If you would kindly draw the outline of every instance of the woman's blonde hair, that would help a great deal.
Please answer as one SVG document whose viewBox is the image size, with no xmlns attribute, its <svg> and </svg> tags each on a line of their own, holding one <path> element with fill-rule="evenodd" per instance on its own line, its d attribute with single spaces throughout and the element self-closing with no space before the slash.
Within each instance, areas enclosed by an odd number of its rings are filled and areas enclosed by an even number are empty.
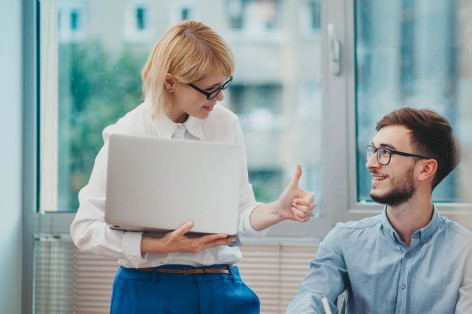
<svg viewBox="0 0 472 314">
<path fill-rule="evenodd" d="M 171 114 L 173 104 L 171 95 L 165 88 L 164 84 L 167 73 L 171 73 L 176 80 L 185 83 L 189 83 L 197 81 L 208 75 L 231 75 L 234 71 L 234 59 L 230 46 L 214 30 L 200 22 L 190 20 L 186 20 L 179 23 L 170 28 L 156 44 L 153 49 L 141 73 L 143 82 L 143 93 L 146 98 L 151 93 L 152 105 L 152 114 L 154 118 L 161 113 Z"/>
</svg>

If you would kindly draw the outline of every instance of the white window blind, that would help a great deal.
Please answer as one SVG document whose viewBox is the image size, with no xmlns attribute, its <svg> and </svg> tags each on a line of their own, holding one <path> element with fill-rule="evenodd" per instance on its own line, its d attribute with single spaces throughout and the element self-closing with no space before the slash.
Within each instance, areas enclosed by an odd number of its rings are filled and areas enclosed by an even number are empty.
<svg viewBox="0 0 472 314">
<path fill-rule="evenodd" d="M 317 245 L 311 241 L 293 243 L 281 240 L 263 239 L 258 239 L 247 243 L 243 242 L 241 249 L 243 254 L 243 260 L 237 265 L 240 268 L 241 276 L 247 285 L 259 296 L 261 303 L 261 313 L 284 313 L 288 304 L 293 298 L 297 292 L 300 284 L 309 269 L 309 264 L 316 252 Z"/>
<path fill-rule="evenodd" d="M 71 240 L 69 235 L 49 236 L 35 237 L 34 256 L 34 282 L 33 301 L 34 313 L 109 313 L 109 308 L 112 284 L 118 265 L 116 260 L 82 253 L 77 250 Z M 261 314 L 284 313 L 288 304 L 294 297 L 302 280 L 308 271 L 309 263 L 314 256 L 318 245 L 312 241 L 289 242 L 275 239 L 256 239 L 244 240 L 241 247 L 244 257 L 242 262 L 238 264 L 243 280 L 259 296 L 261 303 Z"/>
</svg>

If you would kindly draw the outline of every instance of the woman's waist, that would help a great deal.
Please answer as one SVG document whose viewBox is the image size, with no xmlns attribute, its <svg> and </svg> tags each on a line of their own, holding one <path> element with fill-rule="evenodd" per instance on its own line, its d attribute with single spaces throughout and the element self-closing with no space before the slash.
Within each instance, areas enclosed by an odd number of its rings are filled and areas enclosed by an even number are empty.
<svg viewBox="0 0 472 314">
<path fill-rule="evenodd" d="M 192 267 L 205 267 L 222 264 L 228 265 L 233 265 L 237 263 L 242 259 L 242 255 L 240 249 L 237 247 L 221 246 L 220 247 L 201 251 L 196 253 L 183 253 L 155 254 L 150 253 L 145 257 L 143 261 L 139 266 L 139 268 L 144 268 L 157 267 L 167 265 L 186 265 Z M 118 263 L 122 266 L 128 268 L 137 268 L 125 259 L 120 259 Z"/>
</svg>

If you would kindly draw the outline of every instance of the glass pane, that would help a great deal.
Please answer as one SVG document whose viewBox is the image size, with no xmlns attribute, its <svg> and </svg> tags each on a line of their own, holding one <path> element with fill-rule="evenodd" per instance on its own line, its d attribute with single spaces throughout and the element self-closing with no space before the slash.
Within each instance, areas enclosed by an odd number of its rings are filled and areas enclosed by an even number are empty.
<svg viewBox="0 0 472 314">
<path fill-rule="evenodd" d="M 245 137 L 249 173 L 258 201 L 273 201 L 292 177 L 296 163 L 300 163 L 304 171 L 301 186 L 320 195 L 319 187 L 321 96 L 320 40 L 320 0 L 290 1 L 246 0 L 188 1 L 180 5 L 171 1 L 144 2 L 73 0 L 41 0 L 40 55 L 41 112 L 40 207 L 42 211 L 76 211 L 78 206 L 77 193 L 88 181 L 96 154 L 103 144 L 101 133 L 104 127 L 111 124 L 142 101 L 140 72 L 155 42 L 172 25 L 181 19 L 192 18 L 200 20 L 213 28 L 225 38 L 232 47 L 236 60 L 236 71 L 232 85 L 225 93 L 225 100 L 221 105 L 228 107 L 239 116 Z"/>
<path fill-rule="evenodd" d="M 356 26 L 356 48 L 355 52 L 357 120 L 358 201 L 370 201 L 370 176 L 366 168 L 365 146 L 370 143 L 375 133 L 375 124 L 383 115 L 396 108 L 403 106 L 410 106 L 418 108 L 432 108 L 449 119 L 463 147 L 463 158 L 460 166 L 435 189 L 433 197 L 436 202 L 472 202 L 472 196 L 468 191 L 471 184 L 472 152 L 471 123 L 472 111 L 470 104 L 472 89 L 472 73 L 470 65 L 472 60 L 472 46 L 467 31 L 472 25 L 472 8 L 470 1 L 456 0 L 440 0 L 436 1 L 420 0 L 386 1 L 357 0 L 355 8 Z"/>
</svg>

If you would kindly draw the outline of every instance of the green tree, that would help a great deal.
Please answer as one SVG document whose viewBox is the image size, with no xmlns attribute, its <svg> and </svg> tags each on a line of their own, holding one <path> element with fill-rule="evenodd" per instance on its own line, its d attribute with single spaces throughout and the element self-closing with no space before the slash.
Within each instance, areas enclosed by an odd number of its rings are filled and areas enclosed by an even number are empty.
<svg viewBox="0 0 472 314">
<path fill-rule="evenodd" d="M 140 72 L 145 56 L 125 47 L 115 59 L 111 53 L 107 52 L 101 43 L 96 41 L 77 44 L 62 44 L 59 49 L 59 129 L 59 211 L 75 211 L 78 206 L 77 193 L 87 183 L 96 155 L 103 144 L 102 135 L 102 129 L 142 102 Z"/>
</svg>

